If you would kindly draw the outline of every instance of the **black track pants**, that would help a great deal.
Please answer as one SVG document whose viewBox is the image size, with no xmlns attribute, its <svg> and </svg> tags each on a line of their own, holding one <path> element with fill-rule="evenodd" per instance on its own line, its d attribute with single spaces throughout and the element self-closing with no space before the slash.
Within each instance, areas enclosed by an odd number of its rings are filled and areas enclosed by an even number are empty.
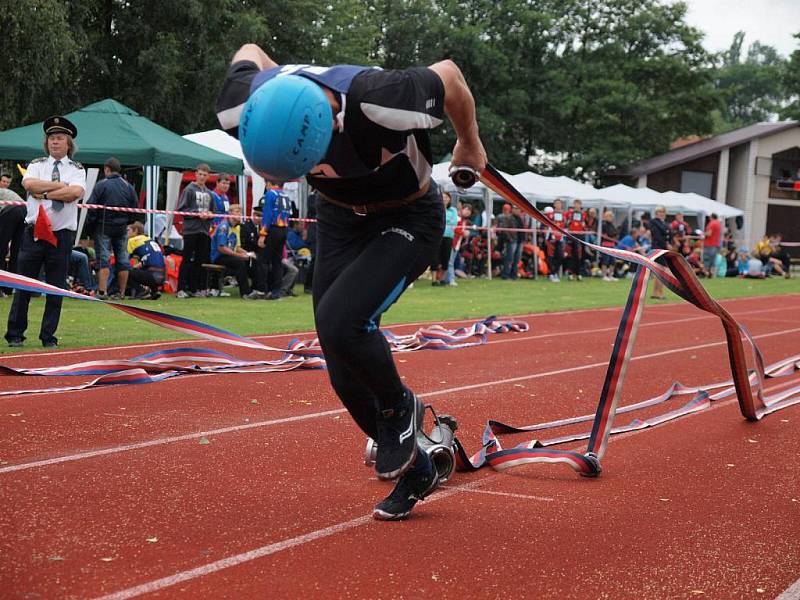
<svg viewBox="0 0 800 600">
<path fill-rule="evenodd" d="M 332 386 L 360 428 L 373 439 L 377 438 L 376 423 L 377 411 L 397 406 L 403 399 L 405 389 L 396 369 L 388 344 L 379 329 L 381 315 L 428 266 L 440 243 L 444 227 L 444 209 L 438 189 L 432 182 L 429 193 L 407 206 L 369 216 L 359 216 L 350 210 L 321 201 L 318 211 L 318 243 L 315 264 L 313 292 L 316 328 L 325 357 Z"/>
</svg>

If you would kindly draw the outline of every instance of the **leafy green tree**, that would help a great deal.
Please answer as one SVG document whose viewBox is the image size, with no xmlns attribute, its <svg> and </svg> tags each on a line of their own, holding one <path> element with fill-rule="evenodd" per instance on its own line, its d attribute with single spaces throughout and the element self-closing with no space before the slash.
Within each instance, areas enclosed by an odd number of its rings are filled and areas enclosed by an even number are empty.
<svg viewBox="0 0 800 600">
<path fill-rule="evenodd" d="M 720 132 L 767 120 L 778 113 L 784 100 L 784 90 L 782 82 L 782 75 L 785 68 L 785 61 L 773 47 L 756 42 L 750 45 L 744 58 L 742 54 L 745 33 L 740 31 L 735 35 L 729 50 L 721 54 L 721 65 L 714 72 L 715 84 L 721 95 L 721 108 L 715 118 L 715 131 Z"/>
<path fill-rule="evenodd" d="M 66 4 L 59 0 L 31 0 L 23 6 L 10 0 L 0 0 L 0 70 L 4 79 L 3 91 L 0 95 L 0 130 L 15 127 L 44 118 L 50 114 L 73 108 L 74 82 L 81 70 L 79 59 L 83 45 L 69 28 L 69 14 Z"/>
<path fill-rule="evenodd" d="M 682 3 L 663 4 L 655 0 L 570 0 L 560 4 L 554 26 L 554 48 L 549 60 L 548 90 L 537 146 L 562 157 L 550 170 L 567 174 L 602 172 L 667 150 L 671 141 L 686 134 L 705 133 L 711 130 L 710 112 L 716 106 L 716 95 L 705 67 L 710 58 L 701 45 L 701 33 L 685 23 L 686 6 Z"/>
<path fill-rule="evenodd" d="M 794 50 L 786 64 L 782 80 L 784 92 L 787 103 L 781 110 L 780 115 L 782 119 L 789 119 L 800 120 L 800 48 Z M 794 35 L 800 44 L 800 32 Z"/>
</svg>

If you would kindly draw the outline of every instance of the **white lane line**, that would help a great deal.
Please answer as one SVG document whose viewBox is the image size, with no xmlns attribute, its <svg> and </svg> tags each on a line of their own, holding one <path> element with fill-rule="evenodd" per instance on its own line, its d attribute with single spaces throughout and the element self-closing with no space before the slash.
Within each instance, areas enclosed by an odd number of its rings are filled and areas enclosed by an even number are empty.
<svg viewBox="0 0 800 600">
<path fill-rule="evenodd" d="M 273 554 L 289 548 L 295 547 L 359 527 L 368 523 L 372 520 L 370 516 L 363 516 L 299 536 L 216 561 L 208 564 L 129 588 L 95 599 L 96 600 L 124 600 L 160 590 L 183 582 L 208 575 L 229 567 L 235 566 Z M 426 500 L 424 504 L 430 504 L 456 494 L 472 492 L 523 499 L 533 499 L 542 501 L 555 500 L 541 497 L 479 489 L 480 487 L 501 477 L 504 474 L 495 472 L 473 482 L 457 486 L 448 486 L 441 492 Z M 800 600 L 800 579 L 776 599 L 777 600 Z M 654 428 L 628 432 L 623 436 L 626 438 L 646 433 Z M 682 419 L 692 418 L 710 412 L 707 410 L 687 415 Z M 666 427 L 679 421 L 664 422 L 656 427 Z M 725 405 L 734 403 L 735 399 L 724 401 Z M 580 452 L 581 446 L 572 449 Z"/>
<path fill-rule="evenodd" d="M 605 366 L 609 363 L 605 361 L 584 365 L 567 367 L 562 369 L 505 379 L 467 385 L 454 388 L 436 391 L 417 395 L 424 397 L 435 396 L 502 384 L 512 383 L 572 372 L 585 370 Z M 678 348 L 631 357 L 631 361 L 644 360 L 677 353 L 726 345 L 727 341 L 720 341 L 688 346 Z M 754 339 L 758 339 L 800 332 L 800 327 L 754 336 Z"/>
<path fill-rule="evenodd" d="M 512 343 L 531 340 L 559 337 L 564 337 L 570 335 L 587 335 L 595 333 L 605 333 L 615 331 L 619 328 L 614 326 L 612 327 L 558 332 L 528 336 L 522 334 L 507 338 L 487 341 L 485 345 Z M 648 323 L 641 323 L 639 327 L 670 325 L 708 319 L 718 319 L 713 315 L 701 315 L 694 317 L 689 317 L 682 319 L 674 319 L 667 321 L 659 321 Z M 42 395 L 65 394 L 75 393 L 80 395 L 106 389 L 102 387 L 94 387 L 80 390 L 67 390 L 51 392 L 43 392 L 26 394 L 27 397 Z M 750 311 L 741 311 L 733 316 L 738 316 L 750 314 L 758 314 L 768 312 L 779 312 L 787 310 L 783 307 L 779 308 Z M 209 375 L 212 373 L 192 373 L 181 376 L 181 380 Z M 9 396 L 4 399 L 10 400 L 15 396 Z M 226 373 L 220 372 L 216 375 L 225 375 Z"/>
<path fill-rule="evenodd" d="M 788 588 L 778 596 L 775 600 L 800 600 L 800 578 Z"/>
<path fill-rule="evenodd" d="M 192 440 L 202 436 L 219 435 L 227 433 L 306 420 L 344 413 L 344 408 L 326 411 L 251 423 L 212 430 L 156 439 L 138 443 L 79 453 L 13 465 L 0 468 L 0 474 L 25 470 L 33 468 L 74 461 L 176 442 Z M 437 396 L 486 387 L 536 379 L 571 372 L 607 366 L 607 362 L 597 362 L 590 364 L 542 372 L 529 375 L 449 388 L 441 390 L 417 394 L 421 398 Z M 694 345 L 632 357 L 631 361 L 641 360 L 698 349 L 726 345 L 725 340 L 701 345 Z M 754 336 L 755 339 L 759 339 L 796 332 L 800 332 L 800 328 L 785 330 Z"/>
<path fill-rule="evenodd" d="M 188 338 L 179 340 L 116 346 L 103 346 L 79 349 L 50 352 L 44 351 L 16 354 L 0 355 L 1 360 L 42 356 L 54 356 L 80 354 L 104 351 L 157 347 L 179 345 L 201 341 L 196 338 Z M 622 307 L 604 307 L 606 308 L 573 310 L 539 313 L 532 313 L 502 317 L 506 319 L 522 319 L 589 312 L 621 311 Z M 257 340 L 262 340 L 280 338 L 291 338 L 299 336 L 315 336 L 317 331 L 300 331 L 275 334 L 268 334 L 252 335 L 248 337 Z M 419 322 L 387 324 L 385 328 L 399 328 L 431 325 L 430 321 Z M 461 324 L 472 323 L 480 318 L 470 318 L 439 321 L 438 324 Z M 785 307 L 779 310 L 786 310 Z"/>
<path fill-rule="evenodd" d="M 476 488 L 471 488 L 464 486 L 454 486 L 444 485 L 443 489 L 451 489 L 464 492 L 497 496 L 508 497 L 516 499 L 521 499 L 548 502 L 552 502 L 556 500 L 554 498 L 541 496 L 529 495 L 507 492 L 484 490 Z"/>
<path fill-rule="evenodd" d="M 72 355 L 104 351 L 144 348 L 153 348 L 176 345 L 181 345 L 191 342 L 197 341 L 195 337 L 180 340 L 142 344 L 111 346 L 107 346 L 50 352 L 35 352 L 16 354 L 0 355 L 1 360 L 42 356 L 51 356 Z M 579 315 L 585 313 L 589 313 L 621 311 L 623 307 L 602 307 L 585 309 L 532 313 L 517 315 L 510 315 L 504 318 L 520 319 L 533 318 L 543 318 L 562 315 Z M 248 336 L 256 340 L 292 337 L 303 335 L 315 335 L 315 331 L 302 331 L 274 334 Z M 656 305 L 648 306 L 648 310 L 655 310 L 659 312 L 667 312 L 671 309 L 686 306 L 680 302 L 679 304 Z M 424 325 L 431 325 L 430 321 L 420 322 L 390 324 L 386 326 L 397 328 Z M 757 300 L 759 296 L 726 299 L 720 302 L 728 304 L 740 301 Z M 439 323 L 470 323 L 478 318 L 467 319 L 443 320 Z M 764 312 L 782 310 L 786 310 L 785 306 L 779 309 L 768 309 L 752 312 Z M 798 294 L 782 294 L 783 298 L 798 296 Z"/>
<path fill-rule="evenodd" d="M 300 546 L 350 530 L 354 529 L 373 522 L 371 514 L 353 519 L 292 538 L 271 544 L 240 554 L 232 556 L 188 570 L 97 598 L 94 600 L 123 600 L 154 592 L 187 581 L 208 575 L 224 569 L 271 555 L 293 547 Z M 475 487 L 490 478 L 485 478 L 471 484 L 467 484 L 456 489 L 445 490 L 425 500 L 425 505 L 445 499 L 462 491 L 467 491 L 471 487 Z M 384 527 L 388 525 L 381 524 L 375 526 Z"/>
<path fill-rule="evenodd" d="M 343 413 L 345 408 L 327 411 L 245 424 L 212 430 L 152 440 L 131 444 L 42 460 L 0 468 L 0 474 L 22 470 L 84 459 L 171 443 L 196 439 L 200 437 L 206 437 L 250 429 L 306 420 Z"/>
<path fill-rule="evenodd" d="M 527 336 L 523 335 L 517 335 L 509 338 L 491 339 L 485 345 L 509 343 L 520 341 L 538 339 L 544 339 L 554 337 L 562 337 L 570 335 L 586 335 L 616 331 L 618 330 L 618 326 L 587 329 L 582 330 L 564 331 Z M 700 316 L 677 319 L 672 319 L 664 321 L 644 322 L 640 323 L 638 327 L 651 327 L 656 326 L 671 325 L 709 319 L 717 320 L 720 317 L 706 313 Z M 786 312 L 785 307 L 770 309 L 746 311 L 742 311 L 735 313 L 734 317 L 739 317 L 743 315 L 758 314 L 762 314 L 766 312 Z M 776 320 L 757 319 L 759 321 L 766 321 L 774 324 Z"/>
</svg>

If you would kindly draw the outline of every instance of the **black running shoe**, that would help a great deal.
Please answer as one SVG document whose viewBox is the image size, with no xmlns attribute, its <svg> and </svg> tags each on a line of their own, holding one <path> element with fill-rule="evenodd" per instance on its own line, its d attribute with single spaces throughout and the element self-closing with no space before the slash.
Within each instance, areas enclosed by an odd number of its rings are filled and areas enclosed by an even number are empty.
<svg viewBox="0 0 800 600">
<path fill-rule="evenodd" d="M 389 409 L 380 412 L 377 424 L 378 428 L 377 451 L 375 466 L 378 478 L 386 480 L 394 479 L 406 472 L 416 458 L 418 450 L 416 438 L 417 431 L 422 427 L 423 417 L 423 410 L 414 394 L 408 390 L 409 397 L 406 402 L 406 406 L 400 409 Z"/>
<path fill-rule="evenodd" d="M 400 478 L 391 493 L 373 509 L 373 518 L 377 520 L 389 521 L 406 519 L 417 502 L 425 498 L 434 492 L 439 485 L 439 476 L 436 468 L 432 468 L 426 475 L 419 475 L 413 472 L 407 473 Z"/>
</svg>

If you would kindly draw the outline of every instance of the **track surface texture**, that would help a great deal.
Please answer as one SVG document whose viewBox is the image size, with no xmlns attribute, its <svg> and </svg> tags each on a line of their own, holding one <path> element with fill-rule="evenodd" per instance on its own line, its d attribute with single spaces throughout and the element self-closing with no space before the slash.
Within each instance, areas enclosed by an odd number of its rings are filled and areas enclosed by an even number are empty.
<svg viewBox="0 0 800 600">
<path fill-rule="evenodd" d="M 324 371 L 265 374 L 192 375 L 155 384 L 0 398 L 0 597 L 5 599 L 116 598 L 751 598 L 800 598 L 800 405 L 778 412 L 755 424 L 744 421 L 733 398 L 716 403 L 710 410 L 610 441 L 599 479 L 582 479 L 563 465 L 529 465 L 503 472 L 456 473 L 444 489 L 418 505 L 406 523 L 374 522 L 371 507 L 392 489 L 363 464 L 364 439 L 332 393 Z M 608 309 L 526 317 L 531 331 L 491 336 L 484 347 L 395 355 L 405 382 L 436 409 L 458 417 L 462 443 L 475 452 L 487 417 L 521 426 L 595 411 L 621 310 Z M 623 390 L 621 406 L 661 394 L 674 380 L 694 386 L 727 380 L 730 376 L 722 328 L 717 319 L 688 305 L 647 306 Z M 722 303 L 755 335 L 768 363 L 800 352 L 800 294 L 776 298 L 740 299 Z M 3 357 L 8 366 L 43 366 L 145 353 L 141 348 Z M 1 377 L 4 390 L 72 384 L 76 379 Z M 255 350 L 220 348 L 241 357 L 260 357 Z M 535 436 L 503 438 L 505 448 Z M 579 429 L 540 432 L 543 439 Z M 768 389 L 787 385 L 779 379 L 768 381 Z M 619 414 L 616 424 L 628 423 L 633 416 Z M 271 338 L 274 345 L 286 344 L 288 336 Z M 585 442 L 564 446 L 583 450 Z"/>
</svg>

